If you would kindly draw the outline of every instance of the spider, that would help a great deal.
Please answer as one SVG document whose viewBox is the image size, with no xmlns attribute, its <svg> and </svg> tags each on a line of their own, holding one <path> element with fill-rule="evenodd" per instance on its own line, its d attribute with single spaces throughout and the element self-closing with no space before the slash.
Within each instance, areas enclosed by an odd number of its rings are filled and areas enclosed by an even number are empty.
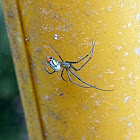
<svg viewBox="0 0 140 140">
<path fill-rule="evenodd" d="M 52 48 L 56 53 L 61 60 L 61 62 L 60 62 L 54 58 L 52 57 L 50 57 L 44 61 L 41 60 L 35 56 L 34 57 L 40 61 L 44 66 L 44 70 L 50 74 L 54 74 L 52 73 L 57 72 L 61 70 L 61 66 L 62 67 L 61 78 L 65 81 L 67 81 L 63 78 L 63 74 L 64 70 L 66 70 L 68 77 L 71 83 L 72 83 L 80 87 L 87 88 L 94 88 L 98 90 L 107 91 L 113 91 L 111 90 L 107 90 L 96 87 L 96 85 L 94 85 L 94 86 L 84 81 L 72 71 L 75 70 L 73 71 L 78 71 L 80 70 L 88 63 L 91 58 L 92 58 L 94 49 L 95 43 L 94 44 L 92 40 L 92 48 L 90 52 L 84 57 L 79 60 L 74 62 L 75 61 L 64 61 L 57 51 L 55 49 L 52 44 L 50 44 Z M 75 68 L 73 65 L 78 63 L 80 62 L 89 56 L 90 55 L 89 59 L 79 68 Z M 84 86 L 79 84 L 73 81 L 72 80 L 70 76 L 70 73 L 84 84 L 86 85 Z M 50 72 L 46 69 L 46 65 L 50 66 L 53 70 L 54 71 Z"/>
</svg>

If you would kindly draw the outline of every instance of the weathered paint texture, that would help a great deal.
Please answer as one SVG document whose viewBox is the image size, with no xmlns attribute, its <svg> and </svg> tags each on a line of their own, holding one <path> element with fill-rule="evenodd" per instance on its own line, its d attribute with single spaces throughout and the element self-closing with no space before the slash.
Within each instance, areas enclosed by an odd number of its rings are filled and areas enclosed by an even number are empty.
<svg viewBox="0 0 140 140">
<path fill-rule="evenodd" d="M 91 0 L 87 1 L 69 0 L 66 1 L 62 0 L 35 0 L 17 0 L 17 2 L 8 0 L 3 0 L 3 7 L 7 24 L 11 45 L 17 75 L 28 126 L 30 138 L 39 140 L 43 139 L 52 140 L 123 140 L 139 140 L 140 136 L 140 62 L 140 1 L 114 0 L 103 1 Z M 107 89 L 116 89 L 110 92 L 105 92 L 94 89 L 85 89 L 64 81 L 61 78 L 60 72 L 50 75 L 44 71 L 44 67 L 34 56 L 39 58 L 44 61 L 48 55 L 60 60 L 49 44 L 52 43 L 55 48 L 60 54 L 64 60 L 76 61 L 85 56 L 91 49 L 91 37 L 96 43 L 93 57 L 85 67 L 76 73 L 80 77 L 87 82 L 100 88 Z M 79 82 L 76 78 L 72 77 L 72 81 Z M 77 68 L 85 62 L 80 62 L 80 64 L 76 64 Z M 64 73 L 64 78 L 68 80 L 66 73 Z"/>
</svg>

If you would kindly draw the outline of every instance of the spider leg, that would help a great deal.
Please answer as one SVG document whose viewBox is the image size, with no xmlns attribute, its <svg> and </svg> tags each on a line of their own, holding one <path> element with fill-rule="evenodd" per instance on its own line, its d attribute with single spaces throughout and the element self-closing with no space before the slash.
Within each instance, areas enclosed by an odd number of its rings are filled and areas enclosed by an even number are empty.
<svg viewBox="0 0 140 140">
<path fill-rule="evenodd" d="M 59 54 L 55 49 L 52 44 L 50 44 L 54 51 L 56 52 L 60 59 L 64 62 L 62 58 Z"/>
<path fill-rule="evenodd" d="M 79 80 L 83 83 L 90 86 L 90 87 L 103 91 L 114 91 L 112 90 L 107 90 L 101 89 L 95 86 L 97 85 L 94 85 L 94 86 L 84 81 L 79 77 L 72 71 L 69 69 L 70 72 Z"/>
<path fill-rule="evenodd" d="M 71 83 L 72 83 L 80 87 L 87 88 L 93 88 L 91 87 L 86 87 L 82 85 L 76 83 L 72 81 L 72 80 L 68 71 L 69 70 L 66 70 L 68 77 Z"/>
<path fill-rule="evenodd" d="M 46 71 L 50 74 L 52 74 L 56 71 L 50 72 L 46 69 L 43 69 Z"/>
<path fill-rule="evenodd" d="M 63 78 L 63 73 L 64 69 L 63 67 L 61 74 L 62 79 L 67 82 L 68 81 Z"/>
<path fill-rule="evenodd" d="M 46 60 L 44 61 L 41 60 L 35 56 L 34 57 L 39 60 L 43 65 L 44 63 L 44 70 L 50 74 L 52 74 L 56 71 L 50 72 L 46 69 L 46 65 L 47 65 L 51 67 L 49 63 L 45 63 Z"/>
<path fill-rule="evenodd" d="M 52 74 L 56 71 L 50 72 L 49 72 L 45 67 L 44 70 L 50 74 Z"/>
<path fill-rule="evenodd" d="M 46 64 L 44 64 L 44 70 L 50 74 L 52 74 L 56 71 L 49 72 L 46 68 Z M 48 65 L 49 65 L 49 64 L 48 63 Z"/>
<path fill-rule="evenodd" d="M 77 63 L 81 61 L 88 56 L 89 56 L 90 52 L 91 54 L 91 55 L 89 59 L 79 68 L 76 68 L 71 64 L 75 62 L 69 62 L 69 63 L 74 70 L 77 71 L 81 70 L 89 61 L 92 57 L 93 56 L 93 52 L 95 43 L 93 43 L 93 48 L 92 49 L 87 56 L 86 56 L 80 60 L 74 63 Z"/>
<path fill-rule="evenodd" d="M 71 63 L 70 66 L 76 71 L 78 71 L 82 69 L 89 61 L 92 57 L 91 57 L 79 68 L 75 68 Z"/>
<path fill-rule="evenodd" d="M 90 55 L 91 52 L 95 51 L 94 50 L 95 42 L 94 44 L 92 39 L 92 48 L 90 52 L 84 57 L 77 61 L 67 61 L 65 62 L 75 63 L 73 64 L 78 63 L 83 60 Z M 92 53 L 92 54 L 93 54 L 94 53 Z"/>
</svg>

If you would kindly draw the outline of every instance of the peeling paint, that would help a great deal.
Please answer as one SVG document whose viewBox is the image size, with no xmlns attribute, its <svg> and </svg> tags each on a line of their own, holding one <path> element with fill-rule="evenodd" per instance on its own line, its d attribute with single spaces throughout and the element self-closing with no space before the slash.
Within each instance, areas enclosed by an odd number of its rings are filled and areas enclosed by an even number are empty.
<svg viewBox="0 0 140 140">
<path fill-rule="evenodd" d="M 117 110 L 117 106 L 114 106 L 114 110 Z"/>
<path fill-rule="evenodd" d="M 122 67 L 122 70 L 126 70 L 125 67 Z"/>
<path fill-rule="evenodd" d="M 111 11 L 111 7 L 109 7 L 108 9 L 109 13 Z"/>
<path fill-rule="evenodd" d="M 125 57 L 128 56 L 129 53 L 127 52 L 123 52 L 126 54 L 124 55 Z"/>
<path fill-rule="evenodd" d="M 130 136 L 126 136 L 126 140 L 129 140 Z"/>
<path fill-rule="evenodd" d="M 127 26 L 123 26 L 124 30 Z"/>
<path fill-rule="evenodd" d="M 122 4 L 121 2 L 121 8 L 125 7 L 124 6 L 123 2 Z"/>
<path fill-rule="evenodd" d="M 132 26 L 131 25 L 131 23 L 128 23 L 128 27 Z"/>
<path fill-rule="evenodd" d="M 21 39 L 22 38 L 18 37 L 18 41 L 21 45 Z"/>
<path fill-rule="evenodd" d="M 137 13 L 136 18 L 137 21 L 140 21 L 140 13 Z"/>
<path fill-rule="evenodd" d="M 129 121 L 127 125 L 128 127 L 132 127 L 132 125 Z"/>
<path fill-rule="evenodd" d="M 125 103 L 133 97 L 129 96 L 124 99 L 124 103 Z"/>
<path fill-rule="evenodd" d="M 58 39 L 58 35 L 56 34 L 54 34 L 54 39 L 57 40 Z"/>
<path fill-rule="evenodd" d="M 47 94 L 44 98 L 44 100 L 50 100 L 50 98 Z"/>
<path fill-rule="evenodd" d="M 114 73 L 116 72 L 110 70 L 109 68 L 107 72 L 104 73 L 111 73 L 109 74 Z"/>
<path fill-rule="evenodd" d="M 119 52 L 122 48 L 122 46 L 118 46 L 118 47 Z"/>
<path fill-rule="evenodd" d="M 132 72 L 129 73 L 129 78 L 133 77 L 132 76 Z"/>
<path fill-rule="evenodd" d="M 137 54 L 135 55 L 140 55 L 140 48 L 137 48 L 133 51 Z"/>
</svg>

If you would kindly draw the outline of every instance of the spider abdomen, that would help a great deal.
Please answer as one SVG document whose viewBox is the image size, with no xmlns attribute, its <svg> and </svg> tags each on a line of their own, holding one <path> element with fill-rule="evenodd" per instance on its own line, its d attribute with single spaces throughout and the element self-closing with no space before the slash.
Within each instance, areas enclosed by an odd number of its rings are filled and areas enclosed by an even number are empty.
<svg viewBox="0 0 140 140">
<path fill-rule="evenodd" d="M 60 71 L 61 67 L 59 62 L 57 60 L 53 59 L 52 59 L 49 64 L 50 64 L 51 68 L 55 71 L 57 72 Z"/>
</svg>

